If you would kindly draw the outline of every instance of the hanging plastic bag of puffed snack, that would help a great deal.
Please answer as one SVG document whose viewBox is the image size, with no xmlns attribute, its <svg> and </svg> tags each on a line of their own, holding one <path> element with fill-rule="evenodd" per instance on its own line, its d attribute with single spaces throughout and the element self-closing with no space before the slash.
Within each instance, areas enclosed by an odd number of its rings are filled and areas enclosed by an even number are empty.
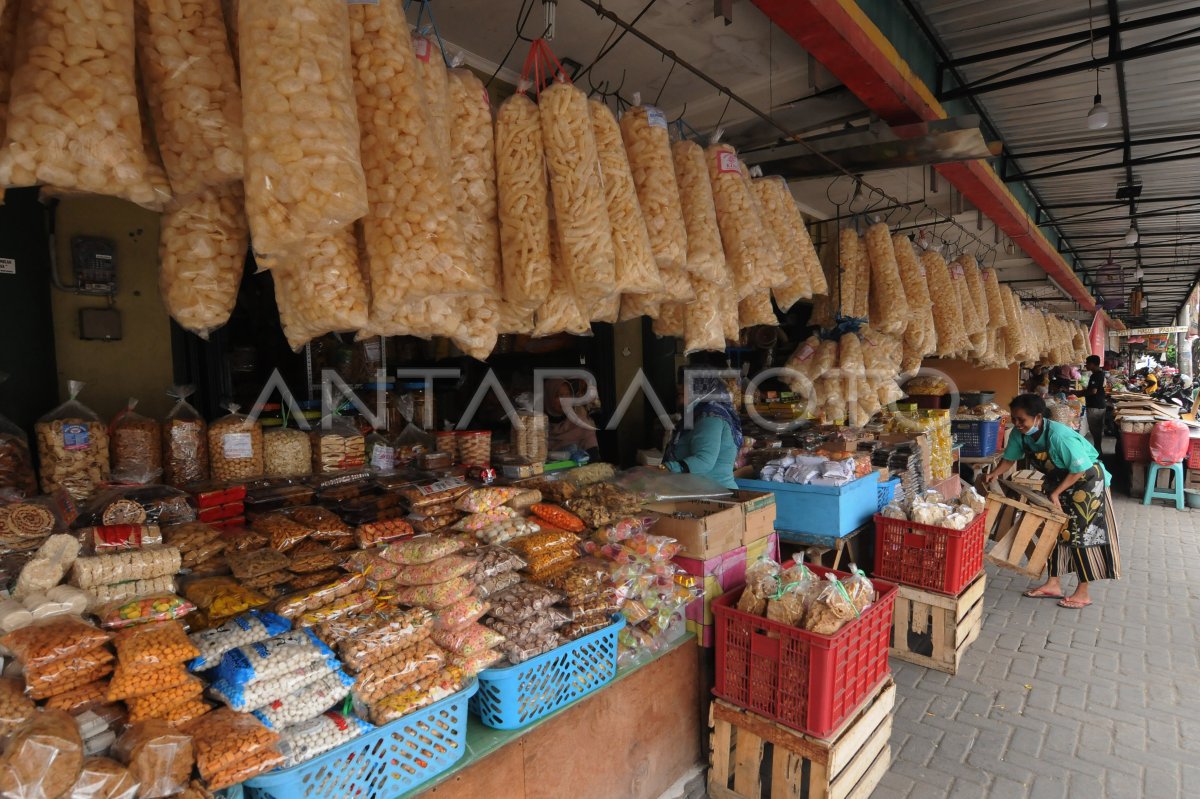
<svg viewBox="0 0 1200 799">
<path fill-rule="evenodd" d="M 721 295 L 730 292 L 729 287 L 715 284 L 695 274 L 691 274 L 691 281 L 696 291 L 696 301 L 684 305 L 684 341 L 685 355 L 705 350 L 720 351 L 726 347 L 721 310 Z"/>
<path fill-rule="evenodd" d="M 172 318 L 184 328 L 204 338 L 214 329 L 224 325 L 232 312 L 240 286 L 249 242 L 249 228 L 245 216 L 242 184 L 239 182 L 208 189 L 169 206 L 161 221 L 159 283 L 161 296 Z"/>
<path fill-rule="evenodd" d="M 444 53 L 435 32 L 427 25 L 412 34 L 412 46 L 416 61 L 417 71 L 427 98 L 434 136 L 433 141 L 438 152 L 448 152 L 451 143 L 450 120 L 448 108 L 448 71 Z"/>
<path fill-rule="evenodd" d="M 188 399 L 195 391 L 194 386 L 175 386 L 166 394 L 177 401 L 165 418 L 162 427 L 164 483 L 177 487 L 190 483 L 207 480 L 209 475 L 209 463 L 207 433 L 207 425 L 197 409 L 189 403 Z"/>
<path fill-rule="evenodd" d="M 23 430 L 1 414 L 0 416 L 0 495 L 10 495 L 17 498 L 33 497 L 37 493 L 37 482 L 27 436 Z M 5 373 L 0 372 L 0 384 L 4 384 L 9 376 Z"/>
<path fill-rule="evenodd" d="M 422 82 L 410 34 L 401 9 L 394 3 L 349 5 L 354 84 L 362 130 L 363 158 L 370 208 L 361 225 L 370 273 L 372 332 L 383 335 L 420 334 L 421 320 L 436 315 L 436 309 L 413 307 L 428 298 L 492 293 L 480 272 L 469 259 L 452 192 L 449 142 L 439 148 L 436 140 L 430 100 Z M 444 326 L 436 333 L 449 332 Z"/>
<path fill-rule="evenodd" d="M 961 309 L 964 328 L 967 338 L 967 343 L 963 345 L 963 349 L 974 348 L 977 344 L 977 340 L 984 332 L 985 328 L 972 295 L 966 268 L 962 260 L 956 258 L 947 265 L 951 284 L 956 298 Z"/>
<path fill-rule="evenodd" d="M 812 247 L 802 219 L 783 177 L 773 176 L 752 180 L 751 186 L 762 213 L 764 223 L 774 236 L 781 249 L 786 280 L 781 284 L 773 286 L 773 294 L 782 309 L 787 310 L 798 301 L 812 297 L 811 280 L 804 250 L 805 245 L 810 251 Z M 804 231 L 804 239 L 800 237 L 800 231 Z"/>
<path fill-rule="evenodd" d="M 0 142 L 4 142 L 14 57 L 16 48 L 17 16 L 21 0 L 5 0 L 0 6 Z"/>
<path fill-rule="evenodd" d="M 246 207 L 256 253 L 275 254 L 312 236 L 337 232 L 367 214 L 367 190 L 360 155 L 360 138 L 352 80 L 347 4 L 342 0 L 260 0 L 239 5 L 240 69 L 244 108 L 254 110 L 244 118 Z"/>
<path fill-rule="evenodd" d="M 853 228 L 842 228 L 839 234 L 838 249 L 838 278 L 839 284 L 836 288 L 840 301 L 840 313 L 845 316 L 862 318 L 868 314 L 868 308 L 859 304 L 859 284 L 865 280 L 869 286 L 869 261 L 862 241 Z"/>
<path fill-rule="evenodd" d="M 947 265 L 940 253 L 930 250 L 921 255 L 920 261 L 926 272 L 932 305 L 937 342 L 936 354 L 941 357 L 949 357 L 960 351 L 969 345 L 963 317 L 963 308 L 959 300 L 958 290 Z"/>
<path fill-rule="evenodd" d="M 640 96 L 635 94 L 633 106 L 622 115 L 620 126 L 639 201 L 655 257 L 661 269 L 681 271 L 687 267 L 687 235 L 678 183 L 676 179 L 666 116 L 658 107 L 640 104 Z"/>
<path fill-rule="evenodd" d="M 656 335 L 666 337 L 681 337 L 685 334 L 686 326 L 685 318 L 686 308 L 682 303 L 664 302 L 660 307 L 657 315 L 652 322 L 652 329 Z"/>
<path fill-rule="evenodd" d="M 162 450 L 160 426 L 157 421 L 136 413 L 137 399 L 131 398 L 124 409 L 115 416 L 109 428 L 111 478 L 118 483 L 146 484 L 158 481 L 162 473 Z"/>
<path fill-rule="evenodd" d="M 753 173 L 744 161 L 739 158 L 738 165 L 750 197 L 751 206 L 754 210 L 764 233 L 763 243 L 766 260 L 758 263 L 757 268 L 761 278 L 768 288 L 774 288 L 785 284 L 789 277 L 784 264 L 784 251 L 773 229 L 767 222 L 766 216 L 757 196 L 753 190 L 752 183 L 753 177 L 762 177 L 761 167 L 755 166 Z"/>
<path fill-rule="evenodd" d="M 738 306 L 739 328 L 744 329 L 756 326 L 778 326 L 778 320 L 772 304 L 771 294 L 769 290 L 764 289 L 753 293 L 739 302 Z"/>
<path fill-rule="evenodd" d="M 865 424 L 866 420 L 858 418 L 858 401 L 866 394 L 865 377 L 865 368 L 863 359 L 861 342 L 857 333 L 844 333 L 838 341 L 839 361 L 839 372 L 842 383 L 842 394 L 848 410 L 850 425 L 857 427 Z"/>
<path fill-rule="evenodd" d="M 925 271 L 918 258 L 911 240 L 903 234 L 897 234 L 892 237 L 892 244 L 908 308 L 908 323 L 905 329 L 906 340 L 912 340 L 919 346 L 932 346 L 932 317 L 928 281 Z"/>
<path fill-rule="evenodd" d="M 957 259 L 962 264 L 973 303 L 979 316 L 980 327 L 984 330 L 991 329 L 990 311 L 980 269 L 974 255 L 964 254 Z"/>
<path fill-rule="evenodd" d="M 575 335 L 588 335 L 591 331 L 590 321 L 583 312 L 579 301 L 569 285 L 565 270 L 561 264 L 559 245 L 557 236 L 553 236 L 550 245 L 552 269 L 550 294 L 535 315 L 534 337 L 545 337 L 563 333 Z M 552 223 L 552 234 L 555 227 Z"/>
<path fill-rule="evenodd" d="M 368 295 L 358 263 L 359 253 L 353 225 L 331 233 L 315 235 L 275 256 L 268 258 L 260 257 L 258 261 L 270 269 L 273 277 L 277 304 L 284 333 L 293 350 L 298 351 L 311 340 L 327 333 L 355 331 L 368 325 Z"/>
<path fill-rule="evenodd" d="M 50 493 L 63 488 L 77 501 L 83 501 L 102 483 L 108 481 L 110 468 L 108 429 L 94 412 L 76 399 L 85 384 L 78 381 L 68 381 L 68 400 L 38 420 L 35 426 L 38 448 L 41 486 L 44 493 Z"/>
<path fill-rule="evenodd" d="M 817 362 L 813 371 L 819 375 L 814 391 L 815 407 L 829 422 L 844 418 L 846 402 L 839 367 L 839 345 L 837 340 L 829 339 L 821 342 L 816 355 Z"/>
<path fill-rule="evenodd" d="M 537 106 L 523 92 L 529 87 L 522 82 L 521 90 L 500 105 L 496 121 L 496 164 L 503 274 L 504 299 L 512 305 L 532 309 L 539 307 L 549 295 L 551 282 L 549 190 L 545 172 L 543 139 Z"/>
<path fill-rule="evenodd" d="M 908 323 L 909 310 L 895 249 L 888 226 L 881 221 L 868 227 L 863 242 L 867 253 L 871 271 L 871 293 L 870 314 L 872 327 L 887 335 L 902 333 Z"/>
<path fill-rule="evenodd" d="M 558 240 L 561 267 L 570 288 L 581 306 L 588 308 L 612 296 L 616 290 L 615 260 L 611 232 L 595 140 L 592 130 L 586 95 L 566 80 L 560 68 L 557 81 L 539 94 L 539 106 L 546 160 L 555 212 L 555 229 Z M 544 49 L 548 53 L 544 40 L 538 40 Z"/>
<path fill-rule="evenodd" d="M 243 179 L 242 112 L 241 96 L 219 0 L 136 0 L 138 57 L 156 137 L 171 186 L 176 197 L 185 197 L 204 189 Z"/>
<path fill-rule="evenodd" d="M 979 274 L 985 294 L 988 311 L 988 330 L 998 331 L 1006 326 L 1006 316 L 999 282 L 995 271 L 991 269 L 982 269 Z"/>
<path fill-rule="evenodd" d="M 814 374 L 814 369 L 816 365 L 816 356 L 821 340 L 814 334 L 799 345 L 789 357 L 784 368 L 789 371 L 784 375 L 783 380 L 791 390 L 805 397 L 811 397 L 815 381 L 819 375 Z"/>
<path fill-rule="evenodd" d="M 134 59 L 134 0 L 108 0 L 103 3 L 81 3 L 77 0 L 8 0 L 9 4 L 20 2 L 20 29 L 14 61 L 5 141 L 0 149 L 0 185 L 11 187 L 44 184 L 66 192 L 95 193 L 123 198 L 158 211 L 170 195 L 150 180 L 151 163 L 143 140 Z"/>
<path fill-rule="evenodd" d="M 622 138 L 622 130 L 609 108 L 599 100 L 594 99 L 589 101 L 593 133 L 597 144 L 616 261 L 616 288 L 623 294 L 653 294 L 663 291 L 663 283 L 647 229 L 647 221 L 640 204 L 634 177 Z"/>
<path fill-rule="evenodd" d="M 757 290 L 769 288 L 765 275 L 759 273 L 759 265 L 770 262 L 771 256 L 766 237 L 766 231 L 757 212 L 748 183 L 742 175 L 736 150 L 728 144 L 712 144 L 706 150 L 706 158 L 720 232 L 727 266 L 733 278 L 736 299 L 743 299 Z"/>
<path fill-rule="evenodd" d="M 719 286 L 726 286 L 731 281 L 726 265 L 704 150 L 698 143 L 682 139 L 672 145 L 672 156 L 686 233 L 687 247 L 686 269 L 688 273 Z"/>
</svg>

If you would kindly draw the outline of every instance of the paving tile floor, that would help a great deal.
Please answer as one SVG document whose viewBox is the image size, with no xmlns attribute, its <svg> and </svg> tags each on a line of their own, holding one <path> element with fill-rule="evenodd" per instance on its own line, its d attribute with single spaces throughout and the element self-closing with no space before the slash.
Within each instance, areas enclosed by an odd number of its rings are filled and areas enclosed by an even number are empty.
<svg viewBox="0 0 1200 799">
<path fill-rule="evenodd" d="M 898 690 L 892 741 L 893 764 L 872 799 L 927 799 L 985 797 L 989 799 L 1170 799 L 1200 795 L 1200 510 L 1178 511 L 1161 503 L 1148 507 L 1127 497 L 1113 495 L 1121 533 L 1122 580 L 1100 582 L 1092 590 L 1094 605 L 1081 611 L 1059 608 L 1053 600 L 1023 598 L 1020 593 L 1032 582 L 1017 574 L 989 566 L 982 631 L 954 676 L 892 660 Z"/>
</svg>

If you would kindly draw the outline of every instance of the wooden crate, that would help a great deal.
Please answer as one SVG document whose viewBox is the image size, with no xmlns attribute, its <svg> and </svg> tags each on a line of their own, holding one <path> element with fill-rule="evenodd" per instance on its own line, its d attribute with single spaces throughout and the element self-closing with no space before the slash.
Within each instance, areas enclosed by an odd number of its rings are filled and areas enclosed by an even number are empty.
<svg viewBox="0 0 1200 799">
<path fill-rule="evenodd" d="M 987 576 L 982 573 L 955 598 L 901 585 L 895 604 L 892 637 L 889 653 L 892 657 L 952 674 L 956 673 L 962 657 L 968 646 L 978 637 L 982 625 L 983 599 Z"/>
<path fill-rule="evenodd" d="M 1041 575 L 1069 519 L 1060 511 L 1051 509 L 1048 500 L 1019 487 L 1007 486 L 1019 494 L 1015 499 L 995 493 L 989 494 L 987 508 L 990 538 L 997 542 L 984 557 L 995 564 L 1036 578 Z"/>
<path fill-rule="evenodd" d="M 890 738 L 896 689 L 890 678 L 875 696 L 828 740 L 807 736 L 721 700 L 713 700 L 710 710 L 710 769 L 708 783 L 708 797 L 715 799 L 867 799 L 891 764 Z"/>
</svg>

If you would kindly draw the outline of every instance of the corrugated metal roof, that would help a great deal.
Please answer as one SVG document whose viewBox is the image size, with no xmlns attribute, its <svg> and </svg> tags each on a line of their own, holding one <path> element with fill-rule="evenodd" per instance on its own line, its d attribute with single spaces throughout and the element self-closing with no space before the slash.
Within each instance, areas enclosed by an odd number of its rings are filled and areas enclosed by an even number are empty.
<svg viewBox="0 0 1200 799">
<path fill-rule="evenodd" d="M 1131 273 L 1139 262 L 1145 267 L 1151 321 L 1169 322 L 1200 271 L 1200 135 L 1194 113 L 1200 99 L 1200 46 L 1123 62 L 1128 120 L 1122 119 L 1117 66 L 1104 66 L 1099 73 L 1099 91 L 1110 114 L 1110 126 L 1097 132 L 1087 129 L 1086 118 L 1097 89 L 1097 73 L 1090 69 L 978 94 L 976 98 L 998 129 L 1021 172 L 1034 174 L 1028 179 L 1087 271 L 1100 269 L 1110 254 Z M 917 4 L 952 59 L 962 59 L 1060 36 L 1088 32 L 1089 6 L 1086 2 L 1056 3 L 1039 0 L 923 0 Z M 1059 45 L 975 61 L 957 67 L 967 83 L 977 86 L 1088 61 L 1093 51 L 1085 35 L 1074 47 Z M 1122 50 L 1200 34 L 1200 17 L 1120 32 Z M 1158 197 L 1195 197 L 1194 202 L 1137 203 L 1140 242 L 1135 249 L 1123 244 L 1130 221 L 1129 204 L 1115 199 L 1117 188 L 1127 180 L 1129 170 L 1142 187 L 1143 201 Z M 1122 25 L 1165 14 L 1197 9 L 1195 0 L 1120 0 L 1119 17 Z M 1124 167 L 1122 149 L 1021 158 L 1022 153 L 1102 144 L 1122 145 L 1125 124 L 1133 144 L 1129 152 L 1133 161 L 1168 158 L 1173 160 Z M 1109 24 L 1106 0 L 1095 0 L 1090 11 L 1093 30 Z M 1036 172 L 1054 172 L 1103 164 L 1114 168 L 1078 174 L 1038 177 Z M 1137 145 L 1141 139 L 1192 134 L 1198 137 L 1189 141 Z M 1094 56 L 1102 59 L 1110 53 L 1108 36 L 1094 37 Z M 1110 200 L 1111 208 L 1072 205 Z"/>
</svg>

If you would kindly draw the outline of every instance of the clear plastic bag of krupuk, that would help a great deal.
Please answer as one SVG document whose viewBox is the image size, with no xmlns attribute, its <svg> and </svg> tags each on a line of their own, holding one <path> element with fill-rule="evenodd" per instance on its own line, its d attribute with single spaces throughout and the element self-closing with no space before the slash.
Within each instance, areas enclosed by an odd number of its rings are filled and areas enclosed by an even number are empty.
<svg viewBox="0 0 1200 799">
<path fill-rule="evenodd" d="M 104 482 L 108 481 L 110 470 L 109 441 L 106 427 L 95 413 L 76 399 L 84 386 L 83 382 L 69 380 L 67 401 L 38 420 L 35 426 L 39 457 L 41 486 L 44 493 L 52 493 L 60 488 L 65 490 L 77 501 L 84 501 Z"/>
<path fill-rule="evenodd" d="M 759 616 L 765 615 L 769 598 L 778 593 L 781 568 L 779 564 L 766 556 L 762 556 L 746 570 L 746 586 L 737 606 L 739 610 Z"/>
<path fill-rule="evenodd" d="M 552 266 L 550 244 L 552 234 L 549 211 L 549 188 L 546 175 L 544 145 L 538 108 L 525 93 L 529 85 L 522 84 L 521 91 L 504 101 L 499 108 L 496 121 L 496 164 L 504 295 L 505 301 L 517 307 L 533 310 L 541 306 L 550 294 Z"/>
<path fill-rule="evenodd" d="M 653 106 L 639 104 L 640 97 L 635 99 L 635 105 L 622 115 L 620 126 L 637 192 L 638 201 L 648 229 L 654 255 L 660 269 L 682 270 L 686 266 L 688 253 L 687 234 L 673 160 L 667 120 L 663 111 Z"/>
<path fill-rule="evenodd" d="M 283 730 L 279 748 L 285 759 L 284 766 L 288 767 L 304 763 L 356 738 L 373 729 L 371 724 L 353 715 L 344 715 L 332 710 L 321 715 L 293 725 Z"/>
<path fill-rule="evenodd" d="M 285 336 L 293 351 L 298 352 L 312 339 L 334 332 L 346 333 L 368 328 L 369 292 L 360 267 L 360 255 L 354 225 L 312 235 L 258 260 L 261 266 L 272 271 L 276 302 Z"/>
</svg>

